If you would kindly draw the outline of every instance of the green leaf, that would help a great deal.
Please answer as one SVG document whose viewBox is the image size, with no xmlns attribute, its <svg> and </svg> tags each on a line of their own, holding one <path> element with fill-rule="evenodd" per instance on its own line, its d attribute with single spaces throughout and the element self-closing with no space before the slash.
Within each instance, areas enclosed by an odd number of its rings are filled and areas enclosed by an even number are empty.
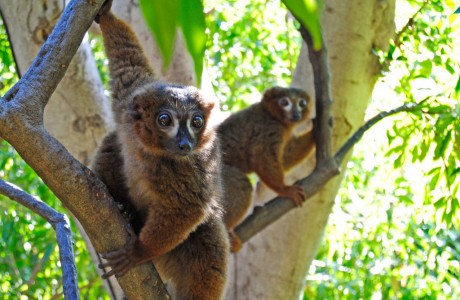
<svg viewBox="0 0 460 300">
<path fill-rule="evenodd" d="M 439 144 L 438 143 L 435 149 L 435 159 L 437 159 L 443 156 L 448 146 L 450 141 L 451 141 L 452 133 L 453 132 L 449 131 Z"/>
<path fill-rule="evenodd" d="M 417 73 L 418 73 L 416 77 L 420 77 L 427 78 L 431 75 L 432 71 L 432 61 L 430 60 L 425 60 L 419 63 L 420 68 Z"/>
<path fill-rule="evenodd" d="M 314 0 L 282 0 L 288 9 L 302 24 L 309 32 L 312 37 L 314 50 L 318 50 L 321 49 L 322 41 L 320 21 L 319 14 L 318 6 L 318 2 Z"/>
<path fill-rule="evenodd" d="M 171 60 L 173 52 L 176 33 L 176 25 L 178 24 L 180 0 L 140 0 L 139 4 L 145 19 L 154 36 L 163 57 L 163 68 L 167 68 Z"/>
<path fill-rule="evenodd" d="M 203 62 L 206 46 L 206 34 L 205 32 L 206 28 L 204 10 L 201 0 L 181 0 L 180 13 L 179 21 L 183 32 L 187 48 L 192 57 L 194 62 L 198 87 L 201 81 L 201 76 L 203 68 Z"/>
<path fill-rule="evenodd" d="M 433 169 L 427 174 L 431 174 L 433 175 L 429 183 L 429 186 L 430 190 L 434 190 L 436 186 L 439 181 L 440 176 L 441 172 L 440 173 L 441 169 L 438 167 L 437 167 Z"/>
<path fill-rule="evenodd" d="M 460 94 L 460 75 L 459 77 L 456 84 L 455 89 L 455 93 L 457 97 L 457 99 Z"/>
<path fill-rule="evenodd" d="M 434 202 L 434 204 L 435 208 L 439 210 L 440 209 L 446 206 L 446 199 L 447 201 L 446 197 L 442 197 L 440 198 Z"/>
<path fill-rule="evenodd" d="M 439 105 L 432 107 L 428 107 L 429 114 L 430 113 L 437 114 L 449 112 L 453 109 L 448 105 Z M 447 122 L 450 123 L 451 121 Z"/>
</svg>

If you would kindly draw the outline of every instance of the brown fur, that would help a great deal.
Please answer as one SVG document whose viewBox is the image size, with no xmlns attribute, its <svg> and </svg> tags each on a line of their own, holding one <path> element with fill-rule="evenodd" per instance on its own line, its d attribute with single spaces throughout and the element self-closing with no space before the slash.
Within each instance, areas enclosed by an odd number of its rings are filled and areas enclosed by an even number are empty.
<svg viewBox="0 0 460 300">
<path fill-rule="evenodd" d="M 292 199 L 296 205 L 301 205 L 306 196 L 302 187 L 286 185 L 284 181 L 284 173 L 309 155 L 315 147 L 313 132 L 309 131 L 298 137 L 293 136 L 294 125 L 306 120 L 309 115 L 308 107 L 309 95 L 301 89 L 275 87 L 269 89 L 264 93 L 262 101 L 232 115 L 221 124 L 218 129 L 219 135 L 222 141 L 223 159 L 223 169 L 222 173 L 225 189 L 224 203 L 225 207 L 224 219 L 232 238 L 232 251 L 239 251 L 240 244 L 231 231 L 242 219 L 251 205 L 253 189 L 246 174 L 254 171 L 266 185 L 281 196 Z M 292 107 L 288 112 L 279 105 L 282 98 L 288 99 Z M 302 101 L 303 107 L 299 105 Z"/>
<path fill-rule="evenodd" d="M 215 130 L 207 125 L 214 103 L 204 98 L 197 88 L 157 83 L 135 36 L 127 24 L 118 19 L 104 8 L 97 18 L 103 34 L 105 47 L 110 62 L 109 67 L 112 80 L 113 106 L 117 127 L 116 132 L 107 137 L 96 158 L 95 171 L 107 185 L 114 197 L 133 206 L 140 224 L 140 233 L 123 247 L 104 254 L 108 262 L 100 267 L 110 266 L 112 270 L 105 277 L 115 274 L 119 277 L 134 265 L 153 260 L 164 281 L 169 281 L 176 299 L 220 299 L 223 295 L 226 279 L 229 243 L 221 215 L 221 196 L 220 151 Z M 171 114 L 175 124 L 182 124 L 174 135 L 159 125 L 158 116 L 166 111 Z M 191 149 L 182 147 L 180 143 L 184 140 L 182 130 L 195 115 L 204 116 L 204 127 L 187 129 L 186 140 Z"/>
</svg>

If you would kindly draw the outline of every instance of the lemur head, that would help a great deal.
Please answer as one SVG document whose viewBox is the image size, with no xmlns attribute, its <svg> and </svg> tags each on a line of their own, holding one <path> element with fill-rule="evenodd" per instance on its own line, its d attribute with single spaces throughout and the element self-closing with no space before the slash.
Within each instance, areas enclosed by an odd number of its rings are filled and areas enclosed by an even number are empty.
<svg viewBox="0 0 460 300">
<path fill-rule="evenodd" d="M 155 83 L 140 89 L 134 93 L 132 100 L 127 110 L 127 123 L 133 124 L 135 133 L 142 143 L 148 151 L 159 153 L 186 156 L 199 151 L 207 143 L 214 138 L 214 132 L 208 123 L 212 108 L 214 107 L 214 102 L 205 98 L 197 88 L 188 86 L 173 85 L 161 84 Z"/>
<path fill-rule="evenodd" d="M 265 91 L 262 100 L 262 104 L 269 112 L 275 118 L 285 125 L 292 125 L 306 119 L 309 114 L 309 103 L 311 100 L 310 96 L 302 89 L 294 88 L 273 87 Z"/>
</svg>

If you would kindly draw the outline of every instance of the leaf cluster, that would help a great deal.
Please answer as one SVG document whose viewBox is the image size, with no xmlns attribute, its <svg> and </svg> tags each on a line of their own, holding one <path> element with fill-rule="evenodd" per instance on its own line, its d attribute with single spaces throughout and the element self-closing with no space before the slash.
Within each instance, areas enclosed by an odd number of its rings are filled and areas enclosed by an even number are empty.
<svg viewBox="0 0 460 300">
<path fill-rule="evenodd" d="M 2 70 L 0 73 L 0 94 L 2 95 L 11 88 L 18 79 L 16 67 L 14 61 L 5 27 L 2 20 L 0 18 L 0 70 Z"/>
<path fill-rule="evenodd" d="M 307 278 L 307 287 L 304 294 L 304 299 L 371 299 L 375 298 L 388 299 L 431 299 L 456 298 L 460 296 L 459 281 L 460 237 L 457 230 L 438 226 L 433 217 L 436 213 L 436 207 L 423 204 L 423 191 L 413 184 L 414 178 L 407 179 L 407 175 L 417 176 L 416 169 L 408 170 L 396 169 L 390 164 L 385 164 L 386 158 L 381 153 L 371 153 L 365 145 L 378 143 L 378 138 L 366 136 L 363 142 L 356 147 L 354 157 L 347 165 L 347 174 L 336 201 L 326 234 L 326 243 L 321 248 Z"/>
<path fill-rule="evenodd" d="M 406 161 L 413 163 L 423 162 L 427 167 L 425 171 L 426 178 L 425 197 L 425 204 L 434 204 L 440 213 L 440 220 L 449 225 L 460 225 L 460 218 L 459 189 L 460 181 L 457 176 L 460 171 L 460 159 L 458 149 L 460 141 L 460 124 L 458 120 L 459 110 L 458 95 L 459 85 L 457 79 L 460 75 L 459 60 L 453 54 L 455 20 L 449 20 L 448 16 L 452 13 L 453 7 L 446 6 L 444 1 L 408 1 L 408 5 L 413 5 L 417 12 L 399 32 L 396 39 L 392 41 L 390 49 L 384 56 L 386 61 L 391 61 L 390 67 L 384 73 L 384 79 L 392 82 L 396 97 L 409 102 L 423 102 L 420 106 L 409 114 L 396 120 L 392 127 L 386 134 L 390 145 L 386 155 L 391 157 L 395 168 L 403 167 Z"/>
<path fill-rule="evenodd" d="M 295 24 L 279 1 L 251 0 L 243 0 L 234 2 L 218 0 L 207 2 L 205 8 L 207 12 L 208 38 L 206 56 L 207 66 L 212 84 L 224 110 L 236 111 L 260 100 L 261 94 L 267 88 L 276 85 L 286 86 L 290 83 L 300 49 L 301 40 L 295 28 Z"/>
</svg>

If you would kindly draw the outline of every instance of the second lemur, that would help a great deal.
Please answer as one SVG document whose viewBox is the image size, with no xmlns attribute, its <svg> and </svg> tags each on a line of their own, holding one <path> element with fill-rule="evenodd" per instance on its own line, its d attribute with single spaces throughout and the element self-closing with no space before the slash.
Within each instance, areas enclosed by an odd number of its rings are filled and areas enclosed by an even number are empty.
<svg viewBox="0 0 460 300">
<path fill-rule="evenodd" d="M 128 25 L 114 16 L 110 11 L 110 0 L 101 9 L 96 19 L 100 25 L 109 62 L 116 129 L 104 142 L 94 164 L 94 170 L 107 184 L 110 192 L 131 204 L 140 220 L 140 233 L 124 246 L 104 254 L 108 262 L 100 266 L 113 268 L 104 277 L 123 274 L 133 266 L 152 260 L 164 281 L 171 287 L 174 299 L 221 299 L 225 290 L 229 244 L 227 234 L 221 216 L 221 199 L 220 150 L 216 133 L 209 123 L 214 102 L 204 97 L 195 87 L 158 83 L 145 57 L 137 39 Z M 121 162 L 122 168 L 105 164 Z M 117 186 L 115 177 L 120 176 L 119 181 L 125 186 Z M 111 172 L 112 167 L 118 171 Z"/>
<path fill-rule="evenodd" d="M 306 120 L 310 114 L 309 107 L 310 96 L 303 89 L 274 87 L 265 91 L 262 100 L 246 109 L 233 114 L 219 126 L 218 132 L 222 142 L 223 158 L 223 176 L 225 191 L 224 199 L 225 207 L 225 214 L 224 219 L 232 237 L 232 251 L 238 251 L 240 246 L 238 238 L 233 235 L 232 229 L 239 224 L 251 205 L 253 188 L 246 174 L 254 171 L 262 181 L 280 196 L 292 199 L 296 205 L 301 205 L 306 197 L 303 187 L 295 185 L 285 185 L 284 179 L 285 172 L 290 169 L 312 153 L 315 148 L 314 136 L 312 129 L 297 138 L 292 134 L 296 125 Z"/>
</svg>

